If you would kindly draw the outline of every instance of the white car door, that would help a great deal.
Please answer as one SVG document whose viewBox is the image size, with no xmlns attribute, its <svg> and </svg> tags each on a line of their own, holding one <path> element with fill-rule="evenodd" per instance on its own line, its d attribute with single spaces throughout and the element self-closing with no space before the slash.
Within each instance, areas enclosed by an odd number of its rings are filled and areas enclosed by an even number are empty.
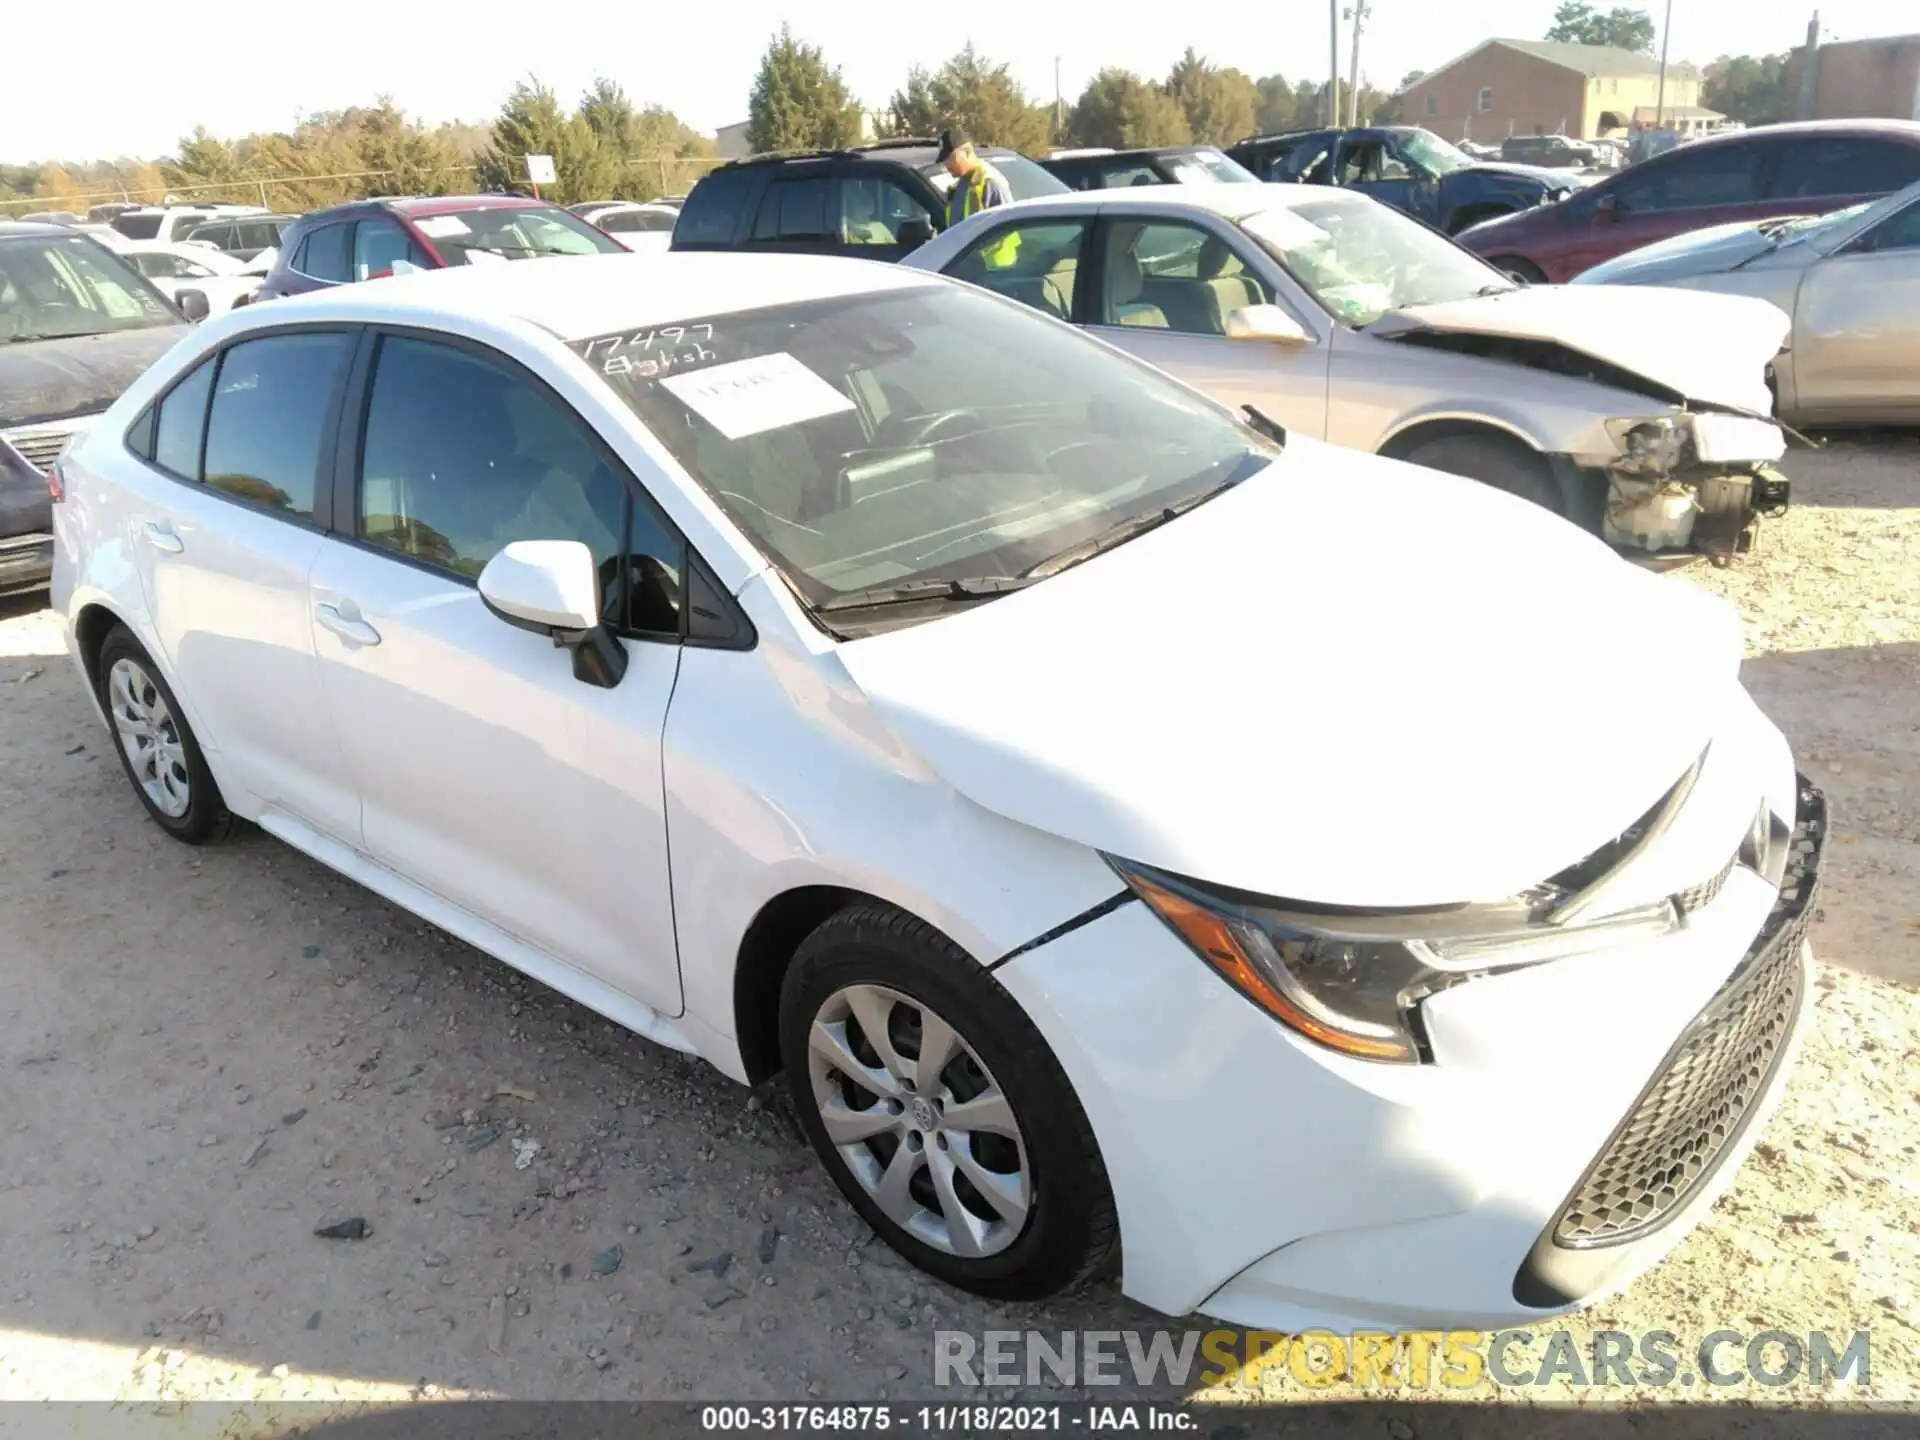
<svg viewBox="0 0 1920 1440">
<path fill-rule="evenodd" d="M 372 351 L 362 433 L 347 453 L 361 456 L 356 473 L 342 479 L 338 533 L 324 541 L 311 578 L 311 619 L 326 699 L 362 809 L 361 849 L 391 870 L 514 937 L 670 1016 L 682 1008 L 667 863 L 661 740 L 679 661 L 679 594 L 685 547 L 609 451 L 565 402 L 505 358 L 463 343 L 387 333 Z M 609 621 L 631 656 L 622 682 L 608 690 L 574 678 L 568 652 L 489 613 L 474 584 L 487 559 L 512 540 L 563 539 L 584 541 L 601 563 Z"/>
<path fill-rule="evenodd" d="M 1841 251 L 1817 261 L 1806 271 L 1798 295 L 1792 344 L 1796 399 L 1803 412 L 1893 418 L 1920 413 L 1920 239 L 1920 200 L 1884 219 Z"/>
<path fill-rule="evenodd" d="M 1103 206 L 1095 242 L 1100 284 L 1085 312 L 1091 331 L 1236 409 L 1251 403 L 1291 430 L 1318 438 L 1326 434 L 1330 352 L 1324 324 L 1289 285 L 1283 288 L 1246 238 L 1222 221 L 1217 228 L 1159 214 Z M 1303 344 L 1225 338 L 1225 319 L 1234 310 L 1261 303 L 1280 305 L 1298 321 L 1308 340 Z"/>
<path fill-rule="evenodd" d="M 308 572 L 320 546 L 331 493 L 318 479 L 331 465 L 335 417 L 355 339 L 349 330 L 292 329 L 242 341 L 200 363 L 164 395 L 129 440 L 145 464 L 126 489 L 129 539 L 160 647 L 203 726 L 202 743 L 218 754 L 222 784 L 249 792 L 226 797 L 246 814 L 261 806 L 286 809 L 335 837 L 352 837 L 359 825 L 357 797 L 342 777 L 339 755 L 321 703 L 307 602 Z"/>
</svg>

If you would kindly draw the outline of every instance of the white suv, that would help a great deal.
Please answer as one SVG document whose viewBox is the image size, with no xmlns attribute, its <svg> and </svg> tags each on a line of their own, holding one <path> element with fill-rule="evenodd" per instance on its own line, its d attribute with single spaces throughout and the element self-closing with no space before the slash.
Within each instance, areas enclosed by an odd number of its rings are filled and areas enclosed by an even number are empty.
<svg viewBox="0 0 1920 1440">
<path fill-rule="evenodd" d="M 262 206 L 209 205 L 143 206 L 123 211 L 111 218 L 111 226 L 127 239 L 168 243 L 183 242 L 195 228 L 220 219 L 244 215 L 264 215 L 268 213 Z"/>
<path fill-rule="evenodd" d="M 941 1279 L 1001 1298 L 1044 1296 L 1122 1254 L 1129 1296 L 1265 1328 L 1485 1326 L 1562 1310 L 1623 1283 L 1674 1245 L 1729 1180 L 1783 1086 L 1810 992 L 1807 942 L 1824 807 L 1738 681 L 1738 617 L 1719 599 L 1623 563 L 1598 540 L 1509 495 L 1251 425 L 1156 371 L 1019 304 L 915 271 L 815 257 L 693 255 L 455 269 L 348 287 L 212 318 L 141 379 L 57 468 L 55 597 L 77 666 L 153 822 L 185 842 L 218 839 L 240 817 L 630 1028 L 751 1083 L 784 1075 L 812 1144 L 845 1196 L 891 1245 Z"/>
</svg>

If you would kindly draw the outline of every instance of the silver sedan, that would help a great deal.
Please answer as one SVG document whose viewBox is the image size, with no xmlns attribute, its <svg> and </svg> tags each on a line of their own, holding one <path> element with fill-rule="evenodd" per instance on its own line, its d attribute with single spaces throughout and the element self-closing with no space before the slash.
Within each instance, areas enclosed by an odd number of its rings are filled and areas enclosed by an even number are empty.
<svg viewBox="0 0 1920 1440">
<path fill-rule="evenodd" d="M 1432 229 L 1358 192 L 1317 186 L 1236 184 L 1129 188 L 1043 197 L 981 212 L 912 253 L 903 263 L 975 283 L 1074 323 L 1232 406 L 1252 406 L 1291 430 L 1481 480 L 1556 510 L 1625 549 L 1694 548 L 1720 554 L 1745 547 L 1755 514 L 1785 503 L 1785 482 L 1768 468 L 1784 449 L 1764 376 L 1787 331 L 1779 309 L 1747 298 L 1519 285 Z"/>
<path fill-rule="evenodd" d="M 1920 420 L 1920 181 L 1888 197 L 1827 215 L 1718 226 L 1681 235 L 1628 253 L 1581 274 L 1578 284 L 1669 286 L 1757 297 L 1774 303 L 1793 319 L 1789 343 L 1774 363 L 1778 412 L 1789 421 L 1807 424 L 1912 423 Z"/>
</svg>

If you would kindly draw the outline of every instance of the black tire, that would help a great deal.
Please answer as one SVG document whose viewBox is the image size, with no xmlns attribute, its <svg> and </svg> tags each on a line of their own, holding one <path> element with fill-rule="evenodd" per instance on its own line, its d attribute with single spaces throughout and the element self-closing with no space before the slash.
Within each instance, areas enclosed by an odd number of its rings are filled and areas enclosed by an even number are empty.
<svg viewBox="0 0 1920 1440">
<path fill-rule="evenodd" d="M 1057 1060 L 1019 1004 L 979 964 L 931 926 L 886 905 L 864 903 L 833 914 L 802 943 L 783 980 L 780 1009 L 780 1039 L 785 1072 L 802 1128 L 838 1187 L 884 1241 L 919 1268 L 956 1287 L 999 1300 L 1034 1300 L 1056 1293 L 1098 1272 L 1114 1252 L 1119 1228 L 1107 1176 L 1091 1127 Z M 885 1213 L 829 1138 L 815 1093 L 809 1039 L 815 1017 L 849 986 L 882 986 L 909 1001 L 888 1013 L 896 1021 L 913 1006 L 927 1007 L 952 1027 L 983 1068 L 969 1071 L 998 1086 L 1011 1108 L 1024 1144 L 1031 1198 L 1017 1236 L 996 1253 L 971 1258 L 928 1244 Z M 960 1082 L 973 1062 L 959 1055 L 940 1072 Z M 917 1040 L 918 1030 L 897 1032 L 889 1043 Z M 914 1181 L 932 1186 L 931 1172 L 923 1163 Z M 852 1147 L 882 1147 L 887 1136 Z M 883 1152 L 868 1148 L 877 1165 Z M 845 1032 L 852 1043 L 857 1020 Z"/>
<path fill-rule="evenodd" d="M 1513 256 L 1503 256 L 1488 259 L 1487 263 L 1512 278 L 1526 284 L 1539 284 L 1546 283 L 1545 274 L 1539 267 L 1521 257 Z"/>
<path fill-rule="evenodd" d="M 131 632 L 124 625 L 114 625 L 103 640 L 94 666 L 99 702 L 114 731 L 115 748 L 132 788 L 155 823 L 173 838 L 194 845 L 216 843 L 229 837 L 235 820 L 225 804 L 195 736 L 158 667 Z M 170 814 L 155 801 L 123 742 L 113 689 L 115 667 L 123 661 L 144 678 L 144 691 L 164 702 L 172 734 L 177 737 L 180 759 L 174 774 L 184 773 L 188 801 L 182 814 Z"/>
<path fill-rule="evenodd" d="M 1402 456 L 1406 461 L 1484 483 L 1539 505 L 1555 513 L 1564 514 L 1559 487 L 1546 461 L 1519 442 L 1491 435 L 1453 435 L 1416 445 Z"/>
</svg>

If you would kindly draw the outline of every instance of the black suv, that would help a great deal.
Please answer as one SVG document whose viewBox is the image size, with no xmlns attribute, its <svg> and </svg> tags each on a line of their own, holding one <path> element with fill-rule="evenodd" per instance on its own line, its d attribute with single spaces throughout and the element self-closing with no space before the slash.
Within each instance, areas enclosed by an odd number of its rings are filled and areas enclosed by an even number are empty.
<svg viewBox="0 0 1920 1440">
<path fill-rule="evenodd" d="M 192 229 L 186 237 L 190 241 L 206 242 L 240 260 L 252 260 L 268 249 L 277 249 L 283 231 L 296 217 L 289 215 L 258 214 L 215 218 Z"/>
<path fill-rule="evenodd" d="M 800 253 L 833 254 L 888 261 L 898 261 L 945 226 L 945 196 L 953 181 L 937 158 L 938 142 L 922 138 L 901 138 L 841 150 L 767 154 L 723 164 L 699 180 L 686 199 L 672 237 L 673 250 L 769 249 Z M 1066 192 L 1067 187 L 1032 160 L 1010 150 L 984 146 L 979 153 L 1005 178 L 1016 200 Z"/>
<path fill-rule="evenodd" d="M 1213 146 L 1181 146 L 1118 150 L 1096 149 L 1056 151 L 1037 163 L 1075 190 L 1090 190 L 1148 184 L 1258 183 L 1258 176 Z"/>
</svg>

